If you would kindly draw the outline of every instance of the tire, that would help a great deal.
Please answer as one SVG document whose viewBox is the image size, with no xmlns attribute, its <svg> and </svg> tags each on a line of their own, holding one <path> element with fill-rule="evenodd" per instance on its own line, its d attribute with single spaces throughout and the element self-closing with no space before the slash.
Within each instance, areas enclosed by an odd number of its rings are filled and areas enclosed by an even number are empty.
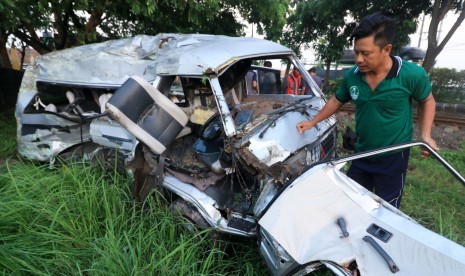
<svg viewBox="0 0 465 276">
<path fill-rule="evenodd" d="M 190 203 L 182 199 L 176 199 L 171 205 L 171 210 L 174 215 L 183 217 L 185 220 L 185 222 L 180 230 L 186 232 L 190 233 L 194 235 L 202 231 L 211 227 L 205 219 L 197 209 Z M 229 239 L 229 236 L 212 229 L 212 230 L 207 233 L 207 237 L 214 246 L 221 249 L 225 249 L 226 243 Z"/>
</svg>

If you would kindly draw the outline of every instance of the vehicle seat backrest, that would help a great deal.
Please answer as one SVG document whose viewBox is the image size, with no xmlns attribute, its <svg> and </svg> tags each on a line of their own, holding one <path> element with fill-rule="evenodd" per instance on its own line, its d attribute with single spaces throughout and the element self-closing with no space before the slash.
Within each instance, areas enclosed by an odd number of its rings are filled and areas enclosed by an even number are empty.
<svg viewBox="0 0 465 276">
<path fill-rule="evenodd" d="M 106 105 L 108 112 L 124 127 L 138 139 L 149 147 L 154 152 L 160 154 L 172 143 L 181 132 L 188 122 L 188 118 L 184 111 L 143 78 L 137 76 L 133 76 L 126 81 L 114 94 L 109 100 Z"/>
</svg>

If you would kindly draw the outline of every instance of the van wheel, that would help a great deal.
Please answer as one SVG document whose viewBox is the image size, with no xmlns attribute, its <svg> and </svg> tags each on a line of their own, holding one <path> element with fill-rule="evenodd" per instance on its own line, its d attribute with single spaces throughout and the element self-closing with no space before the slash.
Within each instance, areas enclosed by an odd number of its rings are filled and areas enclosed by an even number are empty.
<svg viewBox="0 0 465 276">
<path fill-rule="evenodd" d="M 182 225 L 182 230 L 192 234 L 196 234 L 201 231 L 211 228 L 207 221 L 202 216 L 200 212 L 190 203 L 182 199 L 176 199 L 171 205 L 171 210 L 174 215 L 184 217 L 185 221 Z M 207 236 L 211 242 L 214 246 L 221 249 L 225 249 L 226 243 L 229 239 L 229 236 L 225 234 L 212 229 L 212 230 L 207 233 Z"/>
</svg>

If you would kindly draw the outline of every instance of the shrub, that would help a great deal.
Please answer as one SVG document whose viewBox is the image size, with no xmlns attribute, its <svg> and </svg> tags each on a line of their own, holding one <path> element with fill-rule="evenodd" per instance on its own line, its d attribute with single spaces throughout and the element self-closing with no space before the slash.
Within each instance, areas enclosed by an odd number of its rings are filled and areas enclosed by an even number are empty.
<svg viewBox="0 0 465 276">
<path fill-rule="evenodd" d="M 323 91 L 325 95 L 329 98 L 336 93 L 340 86 L 343 79 L 342 77 L 331 80 L 330 79 L 328 83 L 325 82 L 323 87 Z"/>
<path fill-rule="evenodd" d="M 433 87 L 433 94 L 437 102 L 465 104 L 465 70 L 459 71 L 454 70 L 456 69 L 442 68 L 433 68 L 430 72 L 430 77 Z"/>
</svg>

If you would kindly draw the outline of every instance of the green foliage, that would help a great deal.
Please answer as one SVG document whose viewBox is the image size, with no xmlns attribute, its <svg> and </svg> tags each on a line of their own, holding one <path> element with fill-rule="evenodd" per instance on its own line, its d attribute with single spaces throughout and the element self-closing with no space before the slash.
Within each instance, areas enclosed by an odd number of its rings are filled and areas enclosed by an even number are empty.
<svg viewBox="0 0 465 276">
<path fill-rule="evenodd" d="M 132 13 L 128 14 L 127 19 L 122 21 L 114 20 L 111 25 L 103 22 L 101 28 L 112 37 L 128 36 L 141 33 L 153 35 L 160 33 L 202 33 L 231 35 L 235 36 L 240 35 L 243 25 L 237 21 L 234 15 L 234 9 L 228 5 L 227 1 L 217 1 L 212 0 L 203 2 L 185 1 L 161 1 L 156 4 L 151 14 L 141 13 L 143 14 Z"/>
<path fill-rule="evenodd" d="M 312 45 L 316 51 L 318 60 L 327 65 L 337 61 L 341 56 L 343 49 L 349 47 L 349 38 L 351 33 L 355 27 L 355 22 L 357 22 L 363 17 L 369 14 L 382 10 L 392 12 L 396 17 L 400 23 L 398 30 L 397 38 L 394 45 L 394 52 L 398 51 L 402 46 L 408 44 L 409 40 L 408 35 L 415 32 L 417 23 L 416 18 L 426 9 L 430 6 L 429 1 L 373 1 L 314 0 L 310 1 L 296 1 L 295 12 L 288 17 L 288 26 L 283 35 L 284 43 L 289 46 L 294 46 L 293 50 L 299 50 L 301 45 L 307 46 Z"/>
<path fill-rule="evenodd" d="M 341 77 L 334 80 L 330 80 L 329 83 L 327 83 L 325 82 L 323 89 L 324 92 L 327 97 L 328 98 L 329 98 L 336 93 L 340 86 L 342 82 L 343 78 Z"/>
<path fill-rule="evenodd" d="M 433 87 L 432 91 L 436 101 L 438 102 L 453 103 L 465 104 L 465 70 L 459 71 L 454 70 L 456 69 L 440 68 L 433 68 L 430 72 L 430 77 Z"/>
<path fill-rule="evenodd" d="M 238 11 L 241 16 L 249 22 L 257 24 L 257 32 L 264 35 L 267 39 L 275 41 L 279 40 L 281 37 L 283 28 L 287 22 L 286 18 L 290 8 L 291 0 L 259 0 L 251 1 L 231 0 L 229 4 Z"/>
<path fill-rule="evenodd" d="M 244 26 L 237 15 L 239 14 L 243 19 L 250 23 L 255 23 L 258 33 L 266 35 L 267 38 L 275 40 L 280 36 L 282 28 L 285 24 L 285 17 L 288 10 L 289 0 L 270 0 L 248 1 L 228 0 L 188 1 L 173 0 L 169 1 L 158 1 L 150 14 L 144 14 L 134 13 L 127 16 L 128 20 L 119 21 L 119 22 L 114 21 L 110 26 L 103 22 L 102 27 L 108 32 L 112 31 L 118 33 L 118 37 L 122 34 L 130 35 L 139 33 L 154 34 L 165 32 L 221 34 L 235 36 L 243 35 L 242 30 Z"/>
<path fill-rule="evenodd" d="M 129 179 L 117 173 L 106 173 L 101 168 L 84 165 L 63 165 L 53 171 L 44 166 L 22 162 L 8 162 L 0 167 L 0 237 L 0 272 L 5 275 L 59 275 L 78 274 L 101 275 L 265 275 L 266 270 L 253 243 L 232 244 L 236 253 L 230 256 L 209 244 L 206 233 L 188 234 L 179 231 L 178 225 L 184 224 L 183 220 L 172 215 L 165 201 L 156 195 L 143 210 L 135 206 L 131 196 Z"/>
<path fill-rule="evenodd" d="M 276 40 L 280 35 L 289 5 L 289 0 L 266 0 L 254 1 L 222 0 L 191 1 L 179 0 L 149 1 L 126 0 L 104 1 L 58 1 L 40 0 L 34 1 L 28 0 L 15 2 L 8 0 L 0 5 L 0 31 L 5 30 L 1 37 L 7 37 L 12 34 L 41 53 L 45 53 L 57 49 L 109 39 L 131 36 L 138 34 L 179 33 L 197 33 L 220 34 L 236 36 L 242 35 L 243 24 L 240 17 L 247 21 L 255 23 L 259 32 L 265 34 L 268 38 Z M 53 43 L 48 44 L 33 32 L 45 30 L 55 34 Z M 7 41 L 0 39 L 1 47 Z"/>
<path fill-rule="evenodd" d="M 338 58 L 343 49 L 348 43 L 347 38 L 355 25 L 345 19 L 349 15 L 347 1 L 340 1 L 307 1 L 297 2 L 294 13 L 289 16 L 288 21 L 288 26 L 283 35 L 283 43 L 292 48 L 298 53 L 301 45 L 308 45 L 313 42 L 320 60 L 326 63 L 327 60 L 334 61 Z"/>
</svg>

